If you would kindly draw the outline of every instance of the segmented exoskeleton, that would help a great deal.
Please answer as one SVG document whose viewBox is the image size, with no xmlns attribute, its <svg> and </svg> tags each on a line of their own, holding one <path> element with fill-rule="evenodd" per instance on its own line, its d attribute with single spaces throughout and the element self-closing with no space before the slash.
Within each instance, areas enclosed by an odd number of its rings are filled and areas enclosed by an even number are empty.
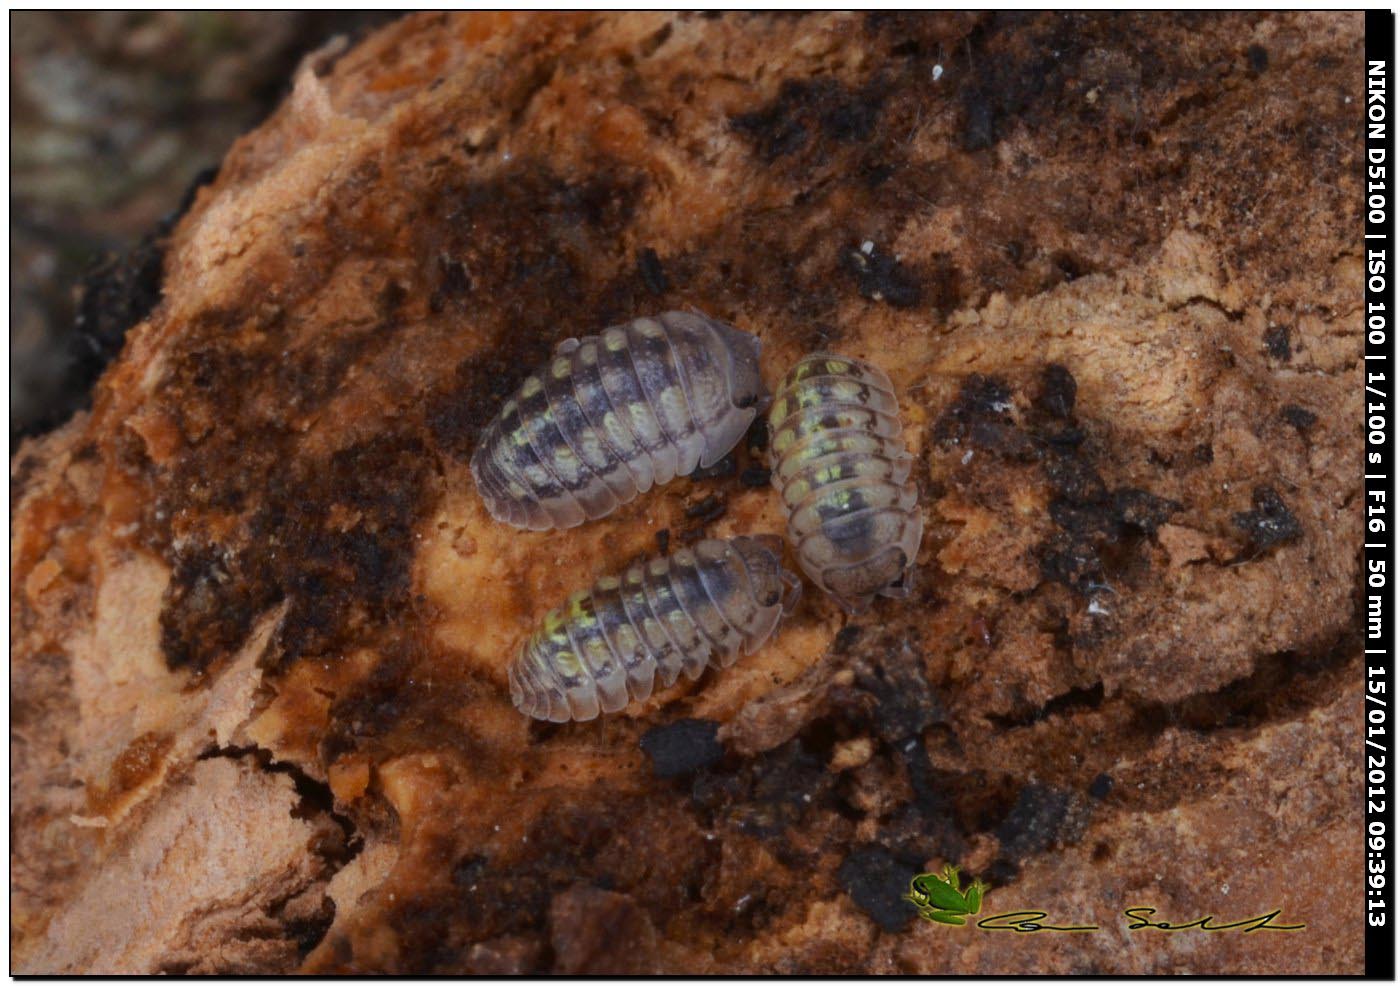
<svg viewBox="0 0 1400 986">
<path fill-rule="evenodd" d="M 568 528 L 602 517 L 654 486 L 718 461 L 734 447 L 759 411 L 765 394 L 758 370 L 759 340 L 755 336 L 696 313 L 670 312 L 604 329 L 599 335 L 560 342 L 549 362 L 529 375 L 485 430 L 470 463 L 478 490 L 494 518 L 530 530 Z"/>
<path fill-rule="evenodd" d="M 515 706 L 530 717 L 555 721 L 587 720 L 649 697 L 656 686 L 670 687 L 682 672 L 694 681 L 708 665 L 723 669 L 767 640 L 800 595 L 800 580 L 780 564 L 782 541 L 771 534 L 722 540 L 706 539 L 661 558 L 636 563 L 619 576 L 603 577 L 591 589 L 573 593 L 562 607 L 551 611 L 524 645 L 509 671 L 510 692 Z"/>
<path fill-rule="evenodd" d="M 875 596 L 903 596 L 909 592 L 909 574 L 922 536 L 922 516 L 917 506 L 917 489 L 910 477 L 912 459 L 903 446 L 897 399 L 887 375 L 876 366 L 847 357 L 821 353 L 806 357 L 789 371 L 775 395 L 769 416 L 773 460 L 772 481 L 781 494 L 788 519 L 788 536 L 802 570 L 851 613 L 865 610 Z"/>
</svg>

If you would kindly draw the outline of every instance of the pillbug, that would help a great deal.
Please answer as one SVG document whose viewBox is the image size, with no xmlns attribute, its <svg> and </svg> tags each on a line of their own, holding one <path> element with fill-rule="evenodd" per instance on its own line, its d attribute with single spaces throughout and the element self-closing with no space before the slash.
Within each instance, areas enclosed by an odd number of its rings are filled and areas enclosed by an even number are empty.
<svg viewBox="0 0 1400 986">
<path fill-rule="evenodd" d="M 821 353 L 806 357 L 787 373 L 768 412 L 773 460 L 772 483 L 780 493 L 788 519 L 788 536 L 802 570 L 851 613 L 864 611 L 876 595 L 900 597 L 910 592 L 909 572 L 921 541 L 923 520 L 917 505 L 917 489 L 910 477 L 912 459 L 903 446 L 898 404 L 889 378 L 879 368 L 856 359 Z"/>
<path fill-rule="evenodd" d="M 734 447 L 758 413 L 765 394 L 758 370 L 759 340 L 755 336 L 697 313 L 671 312 L 604 329 L 599 335 L 560 342 L 548 363 L 529 375 L 485 430 L 471 460 L 472 475 L 490 513 L 495 519 L 531 530 L 569 528 L 606 515 L 652 487 L 718 461 Z"/>
<path fill-rule="evenodd" d="M 589 589 L 573 593 L 564 605 L 551 611 L 523 645 L 508 674 L 513 705 L 530 717 L 555 721 L 588 720 L 649 697 L 656 687 L 670 687 L 682 673 L 694 681 L 708 665 L 723 669 L 767 640 L 800 595 L 801 581 L 781 565 L 782 540 L 770 534 L 726 540 L 705 539 L 664 557 L 637 562 L 620 575 L 601 578 Z"/>
</svg>

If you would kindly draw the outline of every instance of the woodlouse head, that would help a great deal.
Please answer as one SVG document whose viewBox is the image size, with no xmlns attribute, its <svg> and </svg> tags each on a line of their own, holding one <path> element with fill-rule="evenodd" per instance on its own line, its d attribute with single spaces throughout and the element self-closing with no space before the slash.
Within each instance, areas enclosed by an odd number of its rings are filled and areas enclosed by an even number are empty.
<svg viewBox="0 0 1400 986">
<path fill-rule="evenodd" d="M 752 580 L 756 600 L 763 606 L 781 605 L 784 616 L 791 612 L 801 595 L 801 579 L 782 565 L 783 540 L 775 535 L 763 534 L 735 538 L 732 544 L 743 560 Z"/>
<path fill-rule="evenodd" d="M 876 597 L 904 598 L 910 595 L 914 580 L 913 570 L 909 566 L 909 558 L 900 546 L 892 546 L 864 562 L 826 572 L 824 587 L 847 613 L 857 615 L 867 611 Z"/>
<path fill-rule="evenodd" d="M 732 389 L 731 394 L 734 405 L 741 408 L 755 408 L 757 412 L 764 410 L 772 400 L 762 381 L 759 370 L 759 361 L 762 345 L 757 336 L 716 320 L 712 320 L 712 326 L 722 337 L 730 360 L 729 377 Z"/>
</svg>

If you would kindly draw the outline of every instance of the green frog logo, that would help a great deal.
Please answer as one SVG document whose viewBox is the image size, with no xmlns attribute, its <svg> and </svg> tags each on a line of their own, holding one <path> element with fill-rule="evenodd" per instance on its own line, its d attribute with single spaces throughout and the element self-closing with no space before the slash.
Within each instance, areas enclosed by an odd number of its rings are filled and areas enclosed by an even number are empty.
<svg viewBox="0 0 1400 986">
<path fill-rule="evenodd" d="M 924 873 L 911 878 L 909 893 L 903 898 L 914 904 L 923 918 L 939 923 L 958 926 L 966 926 L 966 916 L 979 914 L 981 908 L 983 895 L 988 888 L 982 881 L 974 879 L 965 889 L 960 889 L 960 868 L 948 863 L 940 874 Z"/>
</svg>

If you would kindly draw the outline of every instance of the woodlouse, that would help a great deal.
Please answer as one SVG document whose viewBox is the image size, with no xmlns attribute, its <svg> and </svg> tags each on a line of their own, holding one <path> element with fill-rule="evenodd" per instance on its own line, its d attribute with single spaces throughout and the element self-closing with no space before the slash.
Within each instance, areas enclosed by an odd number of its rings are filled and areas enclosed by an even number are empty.
<svg viewBox="0 0 1400 986">
<path fill-rule="evenodd" d="M 788 372 L 776 394 L 768 415 L 773 461 L 772 482 L 779 491 L 788 517 L 788 536 L 802 570 L 849 612 L 862 612 L 876 596 L 905 596 L 910 590 L 910 571 L 921 540 L 923 521 L 917 505 L 917 488 L 910 475 L 913 460 L 903 446 L 897 398 L 887 375 L 876 366 L 849 357 L 820 353 L 805 357 Z"/>
<path fill-rule="evenodd" d="M 708 665 L 723 669 L 767 640 L 800 595 L 800 579 L 781 565 L 782 540 L 770 534 L 726 540 L 707 539 L 663 557 L 637 562 L 620 575 L 600 578 L 591 589 L 573 593 L 562 607 L 552 610 L 523 645 L 507 676 L 514 706 L 531 717 L 556 721 L 587 720 L 649 697 L 656 686 L 669 687 L 682 673 L 694 681 Z"/>
<path fill-rule="evenodd" d="M 697 313 L 671 312 L 604 329 L 599 335 L 560 342 L 548 363 L 527 377 L 485 430 L 471 460 L 472 473 L 490 514 L 497 519 L 530 530 L 569 528 L 604 516 L 652 487 L 717 462 L 735 446 L 758 413 L 765 394 L 758 370 L 759 340 L 755 336 Z"/>
</svg>

